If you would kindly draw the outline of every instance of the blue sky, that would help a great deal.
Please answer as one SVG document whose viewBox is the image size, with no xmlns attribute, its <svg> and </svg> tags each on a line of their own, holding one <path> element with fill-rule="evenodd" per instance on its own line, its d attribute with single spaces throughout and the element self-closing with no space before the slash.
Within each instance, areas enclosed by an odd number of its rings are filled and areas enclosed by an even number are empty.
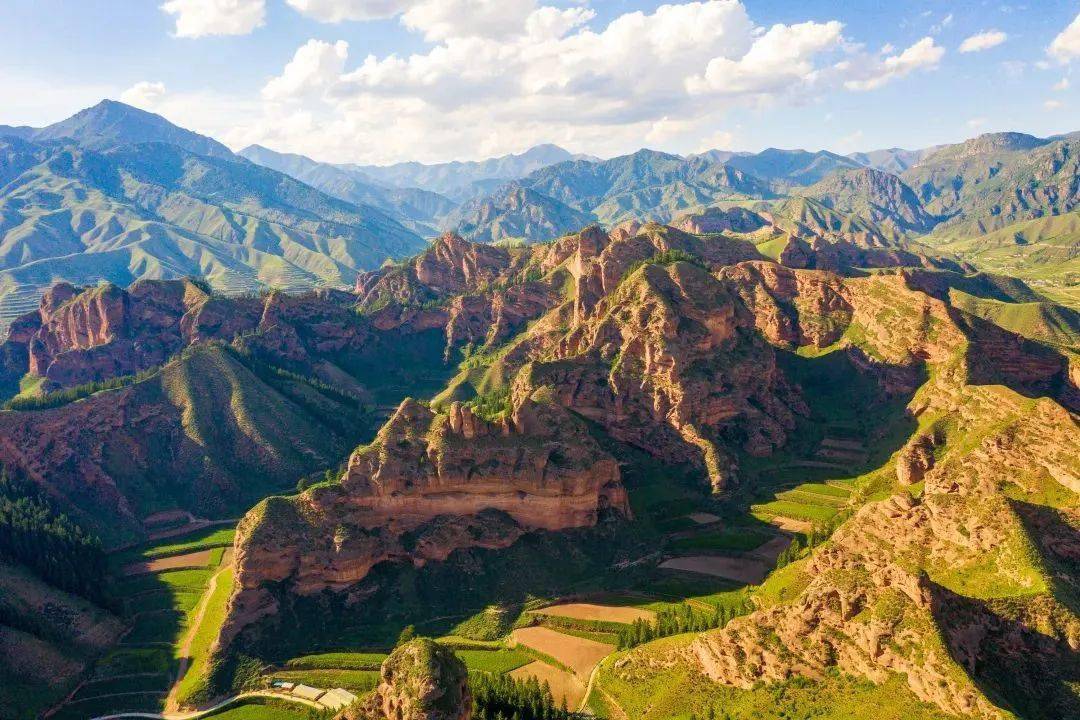
<svg viewBox="0 0 1080 720">
<path fill-rule="evenodd" d="M 891 146 L 920 147 L 1007 128 L 1043 135 L 1080 129 L 1077 89 L 1080 85 L 1080 1 L 864 1 L 722 0 L 660 3 L 637 0 L 107 0 L 5 0 L 0 8 L 5 41 L 0 47 L 0 123 L 44 125 L 106 97 L 124 99 L 238 147 L 252 142 L 341 162 L 437 161 L 519 151 L 539 142 L 556 142 L 574 151 L 610 156 L 646 146 L 683 153 L 714 147 L 755 150 L 770 146 L 849 151 Z"/>
</svg>

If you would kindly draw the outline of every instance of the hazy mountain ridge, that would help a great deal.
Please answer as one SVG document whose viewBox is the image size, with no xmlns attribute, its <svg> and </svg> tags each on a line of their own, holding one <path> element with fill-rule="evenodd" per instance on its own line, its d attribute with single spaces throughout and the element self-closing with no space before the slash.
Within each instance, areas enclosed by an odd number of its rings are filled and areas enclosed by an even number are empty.
<svg viewBox="0 0 1080 720">
<path fill-rule="evenodd" d="M 520 154 L 511 154 L 479 161 L 454 161 L 445 163 L 427 164 L 415 162 L 406 162 L 389 165 L 347 165 L 376 181 L 392 187 L 417 187 L 442 194 L 461 202 L 475 197 L 477 184 L 511 180 L 523 177 L 540 168 L 561 162 L 584 158 L 575 155 L 555 145 L 547 144 L 533 147 Z"/>
<path fill-rule="evenodd" d="M 408 256 L 423 248 L 422 238 L 373 205 L 340 200 L 296 179 L 238 157 L 216 142 L 177 127 L 155 115 L 107 101 L 56 125 L 0 140 L 0 327 L 28 309 L 48 285 L 61 279 L 82 285 L 108 280 L 125 286 L 137 279 L 203 276 L 224 291 L 245 292 L 273 286 L 305 291 L 320 284 L 350 286 L 359 270 L 375 267 L 388 258 Z"/>
<path fill-rule="evenodd" d="M 436 192 L 410 187 L 389 187 L 379 184 L 361 171 L 350 166 L 321 163 L 301 155 L 280 153 L 256 145 L 242 149 L 237 154 L 262 166 L 276 170 L 340 199 L 354 203 L 371 205 L 409 224 L 414 231 L 432 232 L 438 220 L 456 207 L 457 203 Z"/>
</svg>

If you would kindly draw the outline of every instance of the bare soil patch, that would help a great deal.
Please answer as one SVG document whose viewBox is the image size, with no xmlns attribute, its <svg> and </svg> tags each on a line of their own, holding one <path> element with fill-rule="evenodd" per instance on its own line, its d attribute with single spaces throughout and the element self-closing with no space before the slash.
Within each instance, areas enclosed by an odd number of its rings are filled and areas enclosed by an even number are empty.
<svg viewBox="0 0 1080 720">
<path fill-rule="evenodd" d="M 578 708 L 585 697 L 586 685 L 574 675 L 541 661 L 534 661 L 526 665 L 511 671 L 510 676 L 516 679 L 524 679 L 530 677 L 534 677 L 542 684 L 546 681 L 550 686 L 555 705 L 561 705 L 564 698 L 568 708 Z"/>
<path fill-rule="evenodd" d="M 551 657 L 570 668 L 580 679 L 587 679 L 593 669 L 602 659 L 616 649 L 611 645 L 584 638 L 564 634 L 545 627 L 537 626 L 514 630 L 510 637 L 512 644 L 521 644 L 534 649 Z"/>
<path fill-rule="evenodd" d="M 587 603 L 563 603 L 542 608 L 531 612 L 535 614 L 565 617 L 575 619 L 614 622 L 630 624 L 639 619 L 650 621 L 655 618 L 655 613 L 649 610 L 628 606 L 615 606 Z"/>
<path fill-rule="evenodd" d="M 749 584 L 758 584 L 763 580 L 772 567 L 759 559 L 701 555 L 675 558 L 667 560 L 660 564 L 660 568 L 693 572 L 721 577 Z"/>
<path fill-rule="evenodd" d="M 780 554 L 790 546 L 791 542 L 791 538 L 783 534 L 772 539 L 755 549 L 746 554 L 747 557 L 761 560 L 770 565 L 775 565 L 776 561 Z"/>
<path fill-rule="evenodd" d="M 699 525 L 705 525 L 718 522 L 721 518 L 718 516 L 710 513 L 702 512 L 692 512 L 687 517 Z"/>
<path fill-rule="evenodd" d="M 787 532 L 809 532 L 813 526 L 810 522 L 782 516 L 773 516 L 768 519 L 769 523 Z"/>
<path fill-rule="evenodd" d="M 124 567 L 123 573 L 128 576 L 158 572 L 168 570 L 191 568 L 200 568 L 208 566 L 211 560 L 212 548 L 186 554 L 160 558 L 145 562 L 134 563 Z"/>
</svg>

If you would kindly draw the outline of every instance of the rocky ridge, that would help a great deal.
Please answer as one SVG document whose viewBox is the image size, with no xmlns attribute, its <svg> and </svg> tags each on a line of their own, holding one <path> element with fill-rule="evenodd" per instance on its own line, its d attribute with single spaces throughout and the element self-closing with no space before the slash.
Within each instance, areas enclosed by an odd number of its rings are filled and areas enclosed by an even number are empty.
<svg viewBox="0 0 1080 720">
<path fill-rule="evenodd" d="M 397 647 L 381 665 L 379 683 L 374 692 L 362 701 L 358 707 L 346 709 L 335 720 L 469 720 L 472 716 L 472 700 L 468 684 L 468 675 L 465 665 L 452 651 L 427 638 L 420 638 Z"/>
<path fill-rule="evenodd" d="M 630 515 L 616 460 L 596 446 L 580 421 L 539 393 L 516 402 L 511 413 L 491 423 L 456 402 L 443 414 L 406 399 L 371 444 L 355 450 L 339 482 L 315 487 L 294 499 L 270 498 L 249 512 L 240 524 L 236 544 L 236 586 L 220 641 L 222 648 L 250 623 L 275 615 L 288 594 L 311 595 L 327 590 L 343 592 L 357 585 L 377 563 L 389 560 L 412 562 L 417 565 L 446 559 L 455 549 L 471 547 L 498 548 L 513 544 L 524 532 L 592 526 L 604 510 Z"/>
</svg>

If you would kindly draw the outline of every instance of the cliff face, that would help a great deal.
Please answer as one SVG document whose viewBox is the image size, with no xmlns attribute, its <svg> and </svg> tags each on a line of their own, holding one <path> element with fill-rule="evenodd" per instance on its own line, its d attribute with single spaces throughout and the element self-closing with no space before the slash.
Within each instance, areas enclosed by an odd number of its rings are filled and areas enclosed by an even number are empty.
<svg viewBox="0 0 1080 720">
<path fill-rule="evenodd" d="M 185 508 L 201 516 L 226 517 L 243 511 L 266 493 L 293 485 L 298 477 L 335 463 L 355 441 L 349 436 L 361 421 L 355 406 L 339 396 L 328 396 L 309 384 L 282 379 L 271 385 L 232 353 L 220 347 L 199 346 L 170 362 L 158 373 L 136 385 L 98 394 L 65 406 L 40 411 L 0 413 L 0 463 L 24 470 L 27 477 L 46 489 L 74 518 L 101 534 L 107 545 L 137 539 L 144 533 L 139 519 L 159 509 Z"/>
<path fill-rule="evenodd" d="M 56 285 L 43 296 L 38 313 L 38 328 L 27 340 L 29 373 L 45 378 L 48 388 L 68 386 L 130 374 L 164 362 L 186 344 L 179 320 L 192 308 L 207 301 L 207 295 L 190 283 L 145 281 L 134 284 L 129 291 L 110 285 L 79 291 L 67 284 Z"/>
<path fill-rule="evenodd" d="M 187 281 L 139 281 L 126 290 L 107 285 L 80 291 L 68 284 L 57 284 L 43 296 L 39 309 L 16 322 L 7 341 L 0 348 L 10 372 L 19 377 L 28 372 L 45 379 L 45 391 L 128 375 L 162 364 L 191 344 L 215 340 L 230 342 L 243 336 L 242 345 L 278 363 L 316 372 L 317 356 L 362 349 L 372 330 L 349 309 L 355 298 L 345 293 L 323 290 L 300 296 L 271 293 L 262 298 L 214 298 Z"/>
<path fill-rule="evenodd" d="M 413 400 L 404 401 L 373 443 L 355 450 L 339 483 L 316 487 L 294 499 L 272 498 L 251 511 L 240 524 L 236 544 L 236 592 L 230 603 L 230 619 L 222 634 L 223 646 L 250 622 L 275 613 L 279 603 L 269 588 L 309 596 L 325 590 L 345 590 L 361 581 L 376 563 L 402 559 L 418 565 L 447 558 L 454 550 L 467 547 L 499 548 L 509 546 L 525 532 L 592 526 L 603 509 L 630 514 L 616 461 L 596 445 L 578 419 L 539 396 L 520 400 L 510 415 L 493 424 L 455 403 L 447 413 L 436 413 Z"/>
<path fill-rule="evenodd" d="M 810 558 L 791 570 L 804 588 L 793 603 L 764 608 L 700 637 L 693 646 L 694 656 L 707 675 L 720 682 L 747 688 L 759 680 L 778 681 L 795 674 L 819 677 L 830 665 L 881 683 L 891 671 L 904 674 L 913 693 L 947 712 L 970 717 L 1003 717 L 975 682 L 988 682 L 989 668 L 1014 666 L 1014 672 L 1046 681 L 1039 701 L 1047 718 L 1074 715 L 1076 699 L 1050 691 L 1057 677 L 1071 673 L 1080 647 L 1080 620 L 1062 604 L 1060 593 L 1077 578 L 1047 572 L 1078 552 L 1076 534 L 1034 532 L 1033 517 L 1063 513 L 1076 528 L 1076 509 L 1034 510 L 1055 485 L 1075 490 L 1080 479 L 1080 430 L 1075 417 L 1050 400 L 1029 401 L 1002 387 L 967 388 L 952 397 L 936 392 L 919 393 L 912 410 L 942 428 L 940 459 L 925 471 L 922 495 L 901 494 L 865 506 Z"/>
<path fill-rule="evenodd" d="M 345 710 L 336 720 L 468 720 L 472 717 L 473 703 L 468 684 L 468 673 L 464 664 L 452 651 L 427 638 L 419 638 L 396 648 L 383 663 L 380 670 L 380 681 L 374 692 L 357 707 Z"/>
</svg>

